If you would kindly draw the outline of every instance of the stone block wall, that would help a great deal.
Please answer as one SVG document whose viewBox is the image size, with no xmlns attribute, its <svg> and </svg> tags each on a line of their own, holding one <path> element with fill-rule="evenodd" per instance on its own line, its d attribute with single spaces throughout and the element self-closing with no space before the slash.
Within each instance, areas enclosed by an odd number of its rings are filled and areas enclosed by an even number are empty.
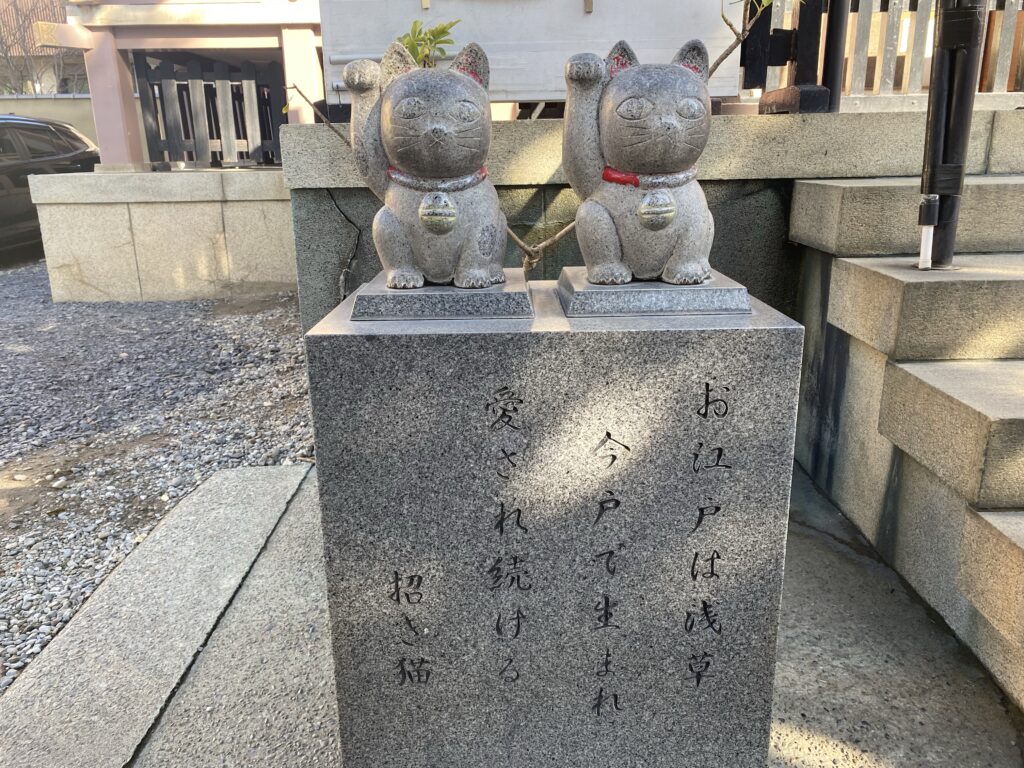
<svg viewBox="0 0 1024 768">
<path fill-rule="evenodd" d="M 37 206 L 53 301 L 149 301 L 272 296 L 283 291 L 293 291 L 296 283 L 296 257 L 288 194 L 280 171 L 252 169 L 150 173 L 98 173 L 31 176 L 32 197 Z"/>
<path fill-rule="evenodd" d="M 791 241 L 790 211 L 795 179 L 828 179 L 845 177 L 912 176 L 920 173 L 925 120 L 923 112 L 872 114 L 715 116 L 709 143 L 698 165 L 698 176 L 716 220 L 716 235 L 711 257 L 711 266 L 747 286 L 751 294 L 790 316 L 797 316 L 803 259 Z M 287 126 L 282 132 L 285 181 L 291 192 L 297 247 L 300 304 L 303 326 L 308 329 L 381 268 L 370 237 L 372 218 L 380 204 L 364 186 L 348 146 L 325 125 Z M 579 201 L 568 187 L 561 168 L 562 123 L 559 119 L 496 123 L 487 165 L 511 228 L 530 245 L 543 241 L 572 221 Z M 1012 149 L 1024 129 L 1024 113 L 975 112 L 966 169 L 972 174 L 1024 172 L 1024 157 Z M 530 276 L 536 279 L 556 278 L 562 266 L 582 264 L 574 234 L 553 246 Z M 916 217 L 916 199 L 909 184 L 887 200 L 912 199 L 912 212 L 898 217 L 898 223 Z M 505 266 L 518 266 L 523 255 L 510 242 Z M 1003 187 L 995 186 L 978 191 L 1003 193 Z M 804 227 L 813 231 L 820 223 L 811 219 Z M 999 220 L 1012 220 L 1011 208 Z"/>
<path fill-rule="evenodd" d="M 325 125 L 294 125 L 283 130 L 284 170 L 187 171 L 167 173 L 80 174 L 32 177 L 31 186 L 40 217 L 55 301 L 140 301 L 269 295 L 298 286 L 304 328 L 310 327 L 358 285 L 371 279 L 380 267 L 369 232 L 378 203 L 357 174 L 349 148 Z M 710 142 L 699 164 L 699 177 L 718 225 L 710 262 L 716 269 L 746 285 L 754 296 L 792 316 L 797 315 L 803 258 L 790 242 L 791 232 L 815 231 L 822 216 L 789 225 L 795 180 L 919 174 L 925 121 L 923 113 L 843 114 L 834 115 L 721 116 L 714 118 Z M 532 245 L 555 234 L 574 218 L 578 202 L 561 172 L 561 120 L 496 123 L 488 167 L 513 231 Z M 1024 112 L 975 112 L 967 167 L 970 174 L 1023 173 L 1024 159 L 1018 148 L 1024 131 Z M 553 246 L 530 276 L 540 279 L 555 278 L 562 266 L 582 264 L 574 234 Z M 998 217 L 1005 242 L 1020 240 L 1013 206 L 1002 206 Z M 988 198 L 1010 188 L 1002 181 L 969 192 L 984 193 L 972 210 L 992 211 Z M 895 193 L 875 198 L 892 204 L 915 203 L 911 183 Z M 510 243 L 505 265 L 518 266 L 523 255 Z M 798 181 L 794 214 L 815 212 L 801 201 Z M 911 213 L 893 220 L 912 222 Z"/>
</svg>

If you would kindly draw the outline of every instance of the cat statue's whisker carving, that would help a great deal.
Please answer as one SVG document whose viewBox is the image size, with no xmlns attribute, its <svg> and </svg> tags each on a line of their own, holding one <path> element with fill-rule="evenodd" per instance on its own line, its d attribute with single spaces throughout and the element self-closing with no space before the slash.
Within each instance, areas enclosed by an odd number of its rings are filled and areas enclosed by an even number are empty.
<svg viewBox="0 0 1024 768">
<path fill-rule="evenodd" d="M 714 235 L 714 222 L 696 177 L 695 165 L 708 140 L 711 108 L 707 87 L 709 69 L 707 49 L 696 39 L 683 46 L 669 65 L 641 65 L 627 42 L 619 41 L 604 60 L 593 54 L 574 55 L 566 65 L 567 95 L 562 165 L 570 184 L 584 202 L 576 215 L 577 236 L 592 284 L 623 284 L 635 279 L 657 279 L 676 284 L 699 284 L 711 275 L 708 259 Z"/>
<path fill-rule="evenodd" d="M 385 203 L 373 220 L 373 240 L 385 270 L 388 288 L 421 288 L 425 283 L 451 284 L 461 288 L 483 288 L 505 281 L 502 265 L 506 242 L 506 225 L 493 184 L 487 179 L 486 161 L 491 135 L 490 106 L 486 91 L 490 71 L 484 50 L 471 42 L 459 53 L 448 70 L 419 68 L 407 50 L 398 42 L 390 45 L 380 63 L 362 59 L 347 65 L 342 76 L 353 98 L 351 133 L 356 162 L 369 187 Z"/>
</svg>

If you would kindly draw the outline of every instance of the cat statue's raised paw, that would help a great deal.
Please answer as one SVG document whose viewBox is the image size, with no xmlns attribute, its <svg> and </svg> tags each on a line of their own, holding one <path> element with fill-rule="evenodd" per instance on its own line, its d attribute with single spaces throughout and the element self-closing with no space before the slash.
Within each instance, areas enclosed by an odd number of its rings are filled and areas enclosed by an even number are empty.
<svg viewBox="0 0 1024 768">
<path fill-rule="evenodd" d="M 354 61 L 346 66 L 342 78 L 352 94 L 351 136 L 356 162 L 369 187 L 385 203 L 374 218 L 372 233 L 390 288 L 421 288 L 425 283 L 454 284 L 461 288 L 481 288 L 505 281 L 502 264 L 506 243 L 506 225 L 493 184 L 488 180 L 485 164 L 491 137 L 490 105 L 486 91 L 490 72 L 484 50 L 471 42 L 457 55 L 449 70 L 419 68 L 403 45 L 392 42 L 379 64 L 369 60 Z"/>
<path fill-rule="evenodd" d="M 576 231 L 590 282 L 598 284 L 623 284 L 635 279 L 657 279 L 676 284 L 699 284 L 711 274 L 708 258 L 714 236 L 714 221 L 696 177 L 695 165 L 708 140 L 711 108 L 707 87 L 709 68 L 707 49 L 696 39 L 683 46 L 670 64 L 641 65 L 625 40 L 616 44 L 605 60 L 593 54 L 574 55 L 566 66 L 567 95 L 563 149 L 563 168 L 570 183 L 583 202 L 576 215 Z"/>
</svg>

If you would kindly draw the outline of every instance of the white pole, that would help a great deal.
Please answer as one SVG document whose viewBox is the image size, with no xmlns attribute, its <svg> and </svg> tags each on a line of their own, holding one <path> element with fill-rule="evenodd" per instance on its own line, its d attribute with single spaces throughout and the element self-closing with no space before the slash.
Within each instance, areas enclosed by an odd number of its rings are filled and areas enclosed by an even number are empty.
<svg viewBox="0 0 1024 768">
<path fill-rule="evenodd" d="M 924 224 L 921 228 L 921 242 L 918 269 L 923 270 L 930 270 L 932 266 L 931 259 L 933 243 L 933 238 L 934 226 Z"/>
<path fill-rule="evenodd" d="M 939 203 L 939 196 L 935 194 L 923 194 L 919 212 L 919 223 L 921 227 L 921 239 L 918 269 L 923 270 L 932 270 L 932 259 L 934 227 L 938 223 Z"/>
</svg>

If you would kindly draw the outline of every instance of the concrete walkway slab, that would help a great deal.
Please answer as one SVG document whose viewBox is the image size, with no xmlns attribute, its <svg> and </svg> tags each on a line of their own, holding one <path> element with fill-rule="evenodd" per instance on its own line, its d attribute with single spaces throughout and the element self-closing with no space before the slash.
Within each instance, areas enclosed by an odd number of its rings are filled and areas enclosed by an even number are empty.
<svg viewBox="0 0 1024 768">
<path fill-rule="evenodd" d="M 309 468 L 302 466 L 226 470 L 218 473 L 175 508 L 140 547 L 108 577 L 78 613 L 0 699 L 0 764 L 6 768 L 120 768 L 130 761 L 254 563 Z"/>
<path fill-rule="evenodd" d="M 136 768 L 219 768 L 232 765 L 305 768 L 340 765 L 338 717 L 328 623 L 325 576 L 322 561 L 323 544 L 316 484 L 311 472 L 265 550 L 132 765 Z"/>
<path fill-rule="evenodd" d="M 773 713 L 772 768 L 839 766 L 855 768 L 1018 768 L 1023 765 L 1020 736 L 1004 697 L 985 670 L 933 612 L 877 556 L 856 529 L 814 489 L 806 475 L 798 471 L 793 487 Z"/>
</svg>

